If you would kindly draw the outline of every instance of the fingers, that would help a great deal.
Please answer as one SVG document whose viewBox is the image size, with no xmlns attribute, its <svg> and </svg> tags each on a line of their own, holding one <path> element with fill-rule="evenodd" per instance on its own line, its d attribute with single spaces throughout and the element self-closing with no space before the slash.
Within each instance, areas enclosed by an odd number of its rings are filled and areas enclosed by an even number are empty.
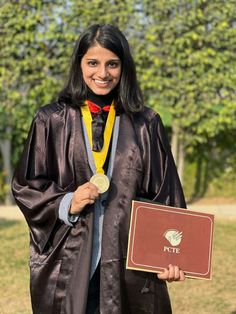
<svg viewBox="0 0 236 314">
<path fill-rule="evenodd" d="M 99 197 L 99 191 L 97 187 L 92 183 L 90 182 L 88 182 L 83 185 L 78 187 L 76 191 L 75 190 L 75 195 L 78 199 L 82 200 L 86 200 L 86 199 L 90 200 L 94 200 Z"/>
<path fill-rule="evenodd" d="M 184 281 L 185 279 L 185 274 L 182 269 L 181 271 L 180 269 L 180 277 L 179 281 Z"/>
<path fill-rule="evenodd" d="M 161 273 L 157 274 L 157 277 L 160 279 L 164 280 L 168 280 L 169 276 L 169 272 L 168 269 L 166 269 Z"/>
<path fill-rule="evenodd" d="M 70 210 L 71 215 L 72 214 L 77 214 L 81 212 L 85 207 L 85 206 L 89 204 L 93 204 L 99 196 L 99 191 L 97 187 L 92 183 L 90 182 L 86 182 L 86 183 L 78 187 L 76 191 L 74 193 Z"/>
<path fill-rule="evenodd" d="M 169 281 L 167 282 L 178 281 L 184 281 L 185 279 L 185 275 L 183 271 L 177 266 L 176 265 L 174 266 L 170 264 L 167 269 L 165 269 L 162 273 L 158 274 L 157 275 L 158 278 L 164 280 Z"/>
</svg>

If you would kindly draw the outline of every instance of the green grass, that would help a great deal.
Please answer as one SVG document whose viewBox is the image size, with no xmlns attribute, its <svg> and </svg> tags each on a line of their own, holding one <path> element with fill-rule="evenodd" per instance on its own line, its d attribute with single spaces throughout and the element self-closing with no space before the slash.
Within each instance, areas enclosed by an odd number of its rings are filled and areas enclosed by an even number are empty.
<svg viewBox="0 0 236 314">
<path fill-rule="evenodd" d="M 236 314 L 236 248 L 235 244 L 236 238 L 236 220 L 216 220 L 214 241 L 213 264 L 213 278 L 211 281 L 188 279 L 183 283 L 172 283 L 168 285 L 174 314 Z M 0 282 L 0 314 L 28 314 L 32 313 L 30 305 L 29 290 L 28 255 L 29 251 L 28 246 L 28 232 L 26 224 L 22 221 L 14 221 L 0 220 Z"/>
<path fill-rule="evenodd" d="M 236 259 L 236 220 L 216 220 L 214 236 L 213 251 L 213 261 L 212 268 L 213 276 L 212 280 L 204 280 L 188 279 L 183 283 L 176 283 L 169 284 L 169 290 L 172 302 L 173 312 L 175 314 L 212 314 L 236 314 L 236 267 L 235 263 Z"/>
<path fill-rule="evenodd" d="M 0 270 L 0 309 L 0 313 L 5 314 L 28 314 L 32 313 L 30 305 L 29 294 L 29 283 L 28 260 L 28 254 L 29 250 L 28 245 L 29 240 L 27 227 L 24 222 L 6 220 L 0 219 Z"/>
</svg>

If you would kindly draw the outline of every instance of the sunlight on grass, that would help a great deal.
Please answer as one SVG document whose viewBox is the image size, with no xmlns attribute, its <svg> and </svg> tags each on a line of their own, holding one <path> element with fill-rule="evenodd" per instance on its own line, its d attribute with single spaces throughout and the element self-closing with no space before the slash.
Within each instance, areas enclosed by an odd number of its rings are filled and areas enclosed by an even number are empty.
<svg viewBox="0 0 236 314">
<path fill-rule="evenodd" d="M 28 232 L 26 224 L 22 221 L 14 221 L 0 220 L 0 257 L 1 255 L 0 264 L 0 296 L 1 294 L 0 303 L 0 314 L 28 314 L 32 313 L 30 305 L 29 294 L 28 254 L 29 251 L 28 246 Z"/>
<path fill-rule="evenodd" d="M 188 279 L 183 283 L 175 283 L 169 284 L 169 289 L 172 301 L 173 314 L 236 314 L 236 300 L 235 296 L 236 278 L 235 264 L 236 256 L 235 246 L 236 232 L 236 220 L 217 220 L 215 229 L 213 261 L 213 279 L 210 281 Z M 0 252 L 1 256 L 0 263 L 0 314 L 32 314 L 30 303 L 29 292 L 28 255 L 28 243 L 29 239 L 27 225 L 22 221 L 14 221 L 0 220 Z"/>
<path fill-rule="evenodd" d="M 213 273 L 213 277 L 211 281 L 205 280 L 188 279 L 183 283 L 175 283 L 169 284 L 169 290 L 172 300 L 173 314 L 212 314 L 236 314 L 236 297 L 235 299 L 236 276 L 235 264 L 236 258 L 235 244 L 236 234 L 236 221 L 234 220 L 228 221 L 216 220 L 213 248 L 213 265 L 212 269 Z"/>
</svg>

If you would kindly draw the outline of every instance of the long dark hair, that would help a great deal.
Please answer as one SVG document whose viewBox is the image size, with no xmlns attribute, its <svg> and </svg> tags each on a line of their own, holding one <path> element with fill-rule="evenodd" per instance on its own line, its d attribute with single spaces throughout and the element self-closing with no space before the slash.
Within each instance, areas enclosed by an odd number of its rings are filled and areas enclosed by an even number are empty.
<svg viewBox="0 0 236 314">
<path fill-rule="evenodd" d="M 101 25 L 97 24 L 89 27 L 83 32 L 76 43 L 71 60 L 69 75 L 65 87 L 61 92 L 58 99 L 77 107 L 83 104 L 87 96 L 88 88 L 83 79 L 81 67 L 81 60 L 89 48 L 97 44 L 111 51 L 120 58 L 122 66 L 122 71 L 120 81 L 117 88 L 116 95 L 116 105 L 118 109 L 122 109 L 128 112 L 137 112 L 143 110 L 143 97 L 137 81 L 135 66 L 130 50 L 128 42 L 122 32 L 115 26 L 107 24 Z"/>
</svg>

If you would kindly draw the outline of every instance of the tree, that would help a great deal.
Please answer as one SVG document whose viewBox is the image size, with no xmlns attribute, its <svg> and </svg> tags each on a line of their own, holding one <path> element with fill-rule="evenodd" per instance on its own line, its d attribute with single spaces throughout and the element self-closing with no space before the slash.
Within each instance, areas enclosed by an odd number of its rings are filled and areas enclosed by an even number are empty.
<svg viewBox="0 0 236 314">
<path fill-rule="evenodd" d="M 58 75 L 61 75 L 60 70 L 58 74 L 57 64 L 63 57 L 62 49 L 56 49 L 55 42 L 59 41 L 61 37 L 60 29 L 61 21 L 59 17 L 62 11 L 58 10 L 58 5 L 61 1 L 54 2 L 29 0 L 16 1 L 6 2 L 1 6 L 0 16 L 1 26 L 0 37 L 1 35 L 0 70 L 0 98 L 1 102 L 0 117 L 0 146 L 3 162 L 3 168 L 6 174 L 6 184 L 8 187 L 5 202 L 9 203 L 11 198 L 10 189 L 10 184 L 12 173 L 12 164 L 17 160 L 27 133 L 31 119 L 38 107 L 50 101 L 58 88 Z M 63 38 L 63 46 L 65 41 Z"/>
<path fill-rule="evenodd" d="M 145 64 L 142 71 L 142 86 L 145 91 L 147 101 L 161 113 L 171 113 L 171 120 L 168 115 L 172 128 L 172 142 L 178 150 L 174 150 L 177 165 L 183 165 L 183 160 L 186 153 L 195 155 L 202 154 L 201 149 L 207 149 L 206 155 L 213 155 L 216 148 L 221 149 L 225 148 L 222 141 L 222 135 L 227 136 L 228 142 L 233 142 L 236 128 L 236 96 L 234 87 L 236 82 L 235 70 L 236 66 L 235 59 L 236 32 L 235 25 L 235 14 L 236 4 L 231 1 L 214 1 L 198 0 L 192 1 L 188 0 L 154 1 L 144 0 L 142 4 L 145 20 L 145 46 L 140 47 L 139 55 L 140 69 L 141 64 Z M 236 148 L 234 144 L 232 151 Z"/>
<path fill-rule="evenodd" d="M 194 159 L 217 160 L 223 158 L 229 168 L 235 169 L 235 161 L 231 153 L 235 151 L 236 112 L 235 75 L 236 26 L 234 13 L 236 5 L 233 1 L 219 0 L 214 1 L 198 0 L 176 0 L 164 1 L 140 0 L 110 1 L 94 0 L 89 1 L 73 0 L 21 0 L 2 3 L 0 9 L 0 104 L 0 159 L 2 163 L 0 171 L 4 171 L 5 185 L 9 191 L 12 169 L 19 157 L 33 116 L 38 108 L 55 99 L 62 88 L 68 71 L 69 60 L 75 41 L 83 29 L 94 23 L 111 23 L 117 25 L 128 37 L 136 64 L 139 81 L 144 92 L 145 102 L 160 113 L 167 127 L 172 130 L 172 147 L 181 178 L 183 172 L 186 155 Z M 10 193 L 7 193 L 6 201 L 10 201 Z"/>
<path fill-rule="evenodd" d="M 68 1 L 58 0 L 52 1 L 32 0 L 9 1 L 1 5 L 0 12 L 0 20 L 1 24 L 0 33 L 1 43 L 0 62 L 0 98 L 1 102 L 0 113 L 0 145 L 2 165 L 0 170 L 4 171 L 5 185 L 7 191 L 5 199 L 6 204 L 11 201 L 10 185 L 12 174 L 12 165 L 16 164 L 22 149 L 32 118 L 39 107 L 57 98 L 57 94 L 62 88 L 65 80 L 74 43 L 81 31 L 91 23 L 115 23 L 124 29 L 129 23 L 129 19 L 133 9 L 133 1 L 110 1 L 106 2 L 98 0 L 90 1 Z"/>
</svg>

